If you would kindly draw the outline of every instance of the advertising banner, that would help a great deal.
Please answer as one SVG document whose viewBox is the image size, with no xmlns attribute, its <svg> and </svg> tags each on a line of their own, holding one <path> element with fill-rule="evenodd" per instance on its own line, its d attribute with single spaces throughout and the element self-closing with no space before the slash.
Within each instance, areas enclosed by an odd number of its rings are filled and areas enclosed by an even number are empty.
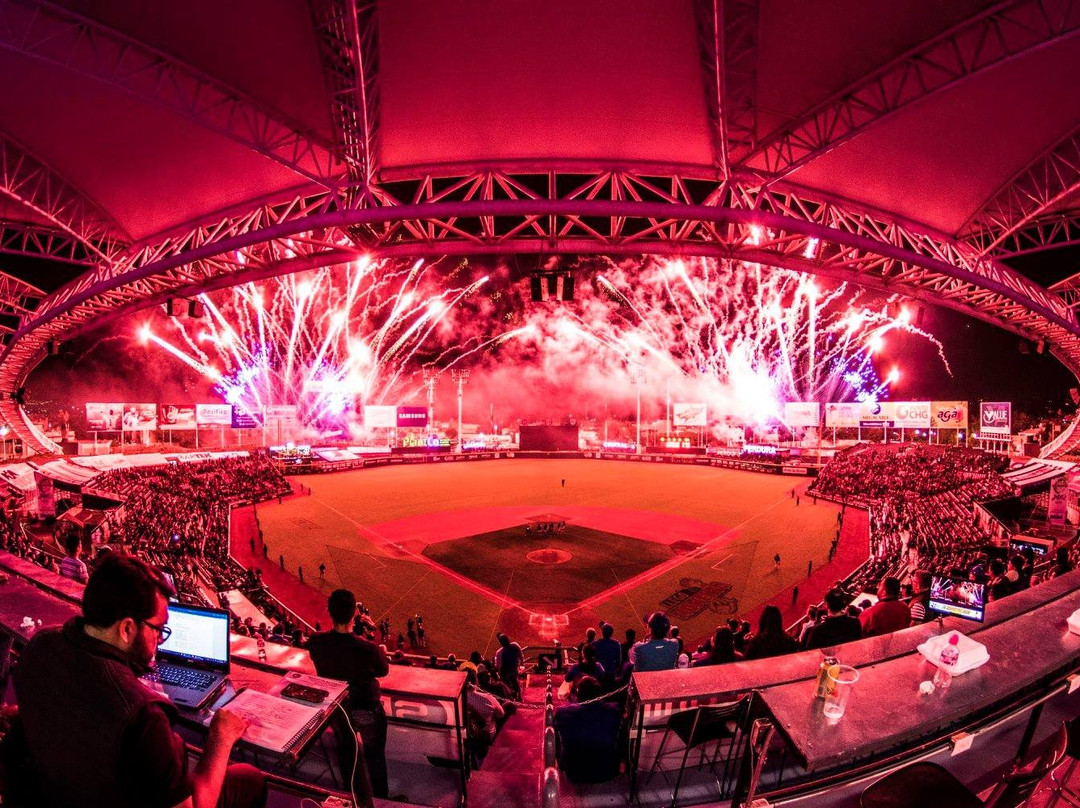
<svg viewBox="0 0 1080 808">
<path fill-rule="evenodd" d="M 672 403 L 672 427 L 707 427 L 707 412 L 705 403 Z"/>
<path fill-rule="evenodd" d="M 231 409 L 231 427 L 237 429 L 250 429 L 259 427 L 262 425 L 256 417 L 246 410 L 234 405 Z"/>
<path fill-rule="evenodd" d="M 265 408 L 265 415 L 267 419 L 275 419 L 284 421 L 297 419 L 297 411 L 295 405 L 270 405 Z"/>
<path fill-rule="evenodd" d="M 840 403 L 829 403 L 825 404 L 826 427 L 845 428 L 851 428 L 858 427 L 863 419 L 864 413 L 864 405 L 860 402 L 842 402 Z"/>
<path fill-rule="evenodd" d="M 931 401 L 923 402 L 889 402 L 891 411 L 890 418 L 895 428 L 928 428 L 931 424 Z"/>
<path fill-rule="evenodd" d="M 196 404 L 196 421 L 199 426 L 232 426 L 232 406 L 228 404 Z"/>
<path fill-rule="evenodd" d="M 136 404 L 126 403 L 124 407 L 124 411 L 122 419 L 122 430 L 129 431 L 152 430 L 157 429 L 157 405 L 152 403 L 140 403 Z"/>
<path fill-rule="evenodd" d="M 1009 437 L 1011 433 L 1011 402 L 980 402 L 980 434 L 992 437 Z"/>
<path fill-rule="evenodd" d="M 968 429 L 968 401 L 936 401 L 931 403 L 931 427 L 935 428 Z"/>
<path fill-rule="evenodd" d="M 788 427 L 815 427 L 819 425 L 820 419 L 820 404 L 816 402 L 786 402 L 784 406 L 784 420 Z"/>
<path fill-rule="evenodd" d="M 1066 520 L 1069 489 L 1068 479 L 1065 473 L 1050 480 L 1050 492 L 1047 516 L 1047 521 L 1054 525 L 1063 526 Z"/>
<path fill-rule="evenodd" d="M 364 408 L 364 426 L 369 429 L 376 428 L 397 428 L 397 408 L 393 406 L 377 405 L 366 405 Z"/>
<path fill-rule="evenodd" d="M 196 426 L 196 419 L 195 406 L 191 404 L 175 404 L 161 403 L 159 407 L 158 414 L 159 428 L 175 430 L 194 430 Z"/>
<path fill-rule="evenodd" d="M 87 402 L 85 406 L 89 431 L 119 431 L 121 427 L 121 420 L 123 412 L 124 403 L 105 403 Z"/>
<path fill-rule="evenodd" d="M 428 410 L 426 407 L 414 406 L 401 406 L 396 408 L 396 427 L 426 427 L 428 423 Z"/>
</svg>

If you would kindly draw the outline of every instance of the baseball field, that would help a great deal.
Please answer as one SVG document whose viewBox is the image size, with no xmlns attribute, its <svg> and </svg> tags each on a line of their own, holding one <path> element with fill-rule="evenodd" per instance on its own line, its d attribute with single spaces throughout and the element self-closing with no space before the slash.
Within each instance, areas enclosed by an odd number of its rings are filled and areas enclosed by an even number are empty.
<svg viewBox="0 0 1080 808">
<path fill-rule="evenodd" d="M 838 529 L 838 506 L 813 502 L 805 492 L 808 479 L 694 466 L 619 461 L 514 459 L 465 463 L 401 465 L 294 478 L 297 495 L 236 513 L 233 525 L 233 552 L 243 564 L 260 566 L 273 592 L 305 618 L 325 622 L 325 595 L 340 585 L 353 589 L 375 618 L 390 617 L 392 638 L 405 631 L 406 618 L 423 614 L 430 652 L 494 652 L 496 632 L 503 631 L 524 645 L 574 644 L 602 619 L 615 624 L 620 638 L 627 627 L 641 628 L 642 615 L 663 608 L 693 644 L 730 616 L 753 618 L 764 603 L 776 602 L 789 619 L 866 558 L 866 517 L 849 509 L 834 559 L 828 551 Z"/>
</svg>

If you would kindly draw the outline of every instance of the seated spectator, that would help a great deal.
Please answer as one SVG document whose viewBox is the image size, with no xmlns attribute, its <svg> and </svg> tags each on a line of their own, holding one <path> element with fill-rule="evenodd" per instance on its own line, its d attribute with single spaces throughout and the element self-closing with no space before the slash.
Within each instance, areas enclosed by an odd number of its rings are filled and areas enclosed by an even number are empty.
<svg viewBox="0 0 1080 808">
<path fill-rule="evenodd" d="M 758 630 L 749 641 L 745 656 L 747 660 L 757 659 L 778 656 L 798 650 L 798 645 L 795 639 L 789 636 L 783 629 L 781 611 L 775 606 L 769 605 L 764 608 L 760 618 Z"/>
<path fill-rule="evenodd" d="M 482 667 L 486 668 L 490 671 L 494 670 L 494 664 L 486 662 L 481 654 L 478 650 L 474 650 L 470 655 L 468 661 L 478 670 Z M 455 655 L 451 654 L 448 657 L 448 661 Z"/>
<path fill-rule="evenodd" d="M 629 660 L 634 666 L 634 670 L 638 672 L 675 669 L 679 652 L 679 644 L 677 640 L 668 638 L 671 622 L 664 612 L 656 612 L 648 617 L 647 624 L 650 630 L 650 639 L 636 643 L 630 650 Z"/>
<path fill-rule="evenodd" d="M 573 683 L 578 676 L 590 676 L 598 681 L 603 682 L 606 676 L 606 672 L 603 666 L 597 662 L 595 649 L 590 645 L 584 645 L 582 651 L 582 660 L 569 669 L 565 677 L 565 681 Z"/>
<path fill-rule="evenodd" d="M 860 620 L 849 615 L 846 607 L 847 597 L 841 590 L 833 588 L 825 595 L 826 617 L 811 630 L 807 636 L 804 645 L 805 649 L 816 649 L 825 648 L 860 639 L 862 635 Z"/>
<path fill-rule="evenodd" d="M 1012 593 L 1013 589 L 1012 584 L 1007 577 L 1005 563 L 1000 559 L 995 558 L 990 563 L 990 573 L 991 579 L 989 585 L 988 596 L 991 601 L 999 600 Z"/>
<path fill-rule="evenodd" d="M 1013 593 L 1030 587 L 1030 576 L 1025 557 L 1020 554 L 1015 554 L 1009 561 L 1009 568 L 1006 576 L 1010 582 Z"/>
<path fill-rule="evenodd" d="M 1067 548 L 1063 547 L 1059 547 L 1056 552 L 1056 559 L 1054 564 L 1052 573 L 1054 577 L 1065 574 L 1072 571 L 1074 567 L 1069 557 L 1069 552 Z"/>
<path fill-rule="evenodd" d="M 909 627 L 911 621 L 910 610 L 907 605 L 899 600 L 901 588 L 899 579 L 890 576 L 883 579 L 878 590 L 879 601 L 859 615 L 864 637 L 878 636 Z"/>
<path fill-rule="evenodd" d="M 809 606 L 801 628 L 797 638 L 800 647 L 805 648 L 806 640 L 809 634 L 824 616 L 825 611 L 814 605 Z"/>
<path fill-rule="evenodd" d="M 555 711 L 555 724 L 559 767 L 572 783 L 596 783 L 606 781 L 618 776 L 620 759 L 619 740 L 621 713 L 617 704 L 601 701 L 592 701 L 602 694 L 600 683 L 592 677 L 582 676 L 574 683 L 574 703 L 561 706 Z"/>
<path fill-rule="evenodd" d="M 621 669 L 623 656 L 620 643 L 613 639 L 614 626 L 605 622 L 601 627 L 602 639 L 596 640 L 592 645 L 597 663 L 605 670 L 605 679 L 600 683 L 609 689 L 615 675 Z"/>
<path fill-rule="evenodd" d="M 910 626 L 918 625 L 934 618 L 929 609 L 929 605 L 932 576 L 930 572 L 923 570 L 917 570 L 913 577 L 913 586 L 914 594 L 909 604 L 910 616 Z"/>
<path fill-rule="evenodd" d="M 80 537 L 75 533 L 69 533 L 64 538 L 64 548 L 68 554 L 61 560 L 59 572 L 62 576 L 84 584 L 88 582 L 89 576 L 86 565 L 80 558 L 82 550 Z"/>
<path fill-rule="evenodd" d="M 630 655 L 630 651 L 636 643 L 636 630 L 632 628 L 626 630 L 624 642 L 620 645 L 622 653 L 622 660 L 625 662 L 629 661 Z"/>
<path fill-rule="evenodd" d="M 743 658 L 735 649 L 734 642 L 734 635 L 729 627 L 724 626 L 716 629 L 712 638 L 711 645 L 707 652 L 701 655 L 692 663 L 692 667 L 701 667 L 728 663 Z"/>
<path fill-rule="evenodd" d="M 494 696 L 479 689 L 477 676 L 471 669 L 467 674 L 467 709 L 469 724 L 469 736 L 471 751 L 478 768 L 495 738 L 499 727 L 505 716 L 505 710 Z"/>
<path fill-rule="evenodd" d="M 243 718 L 223 707 L 213 715 L 203 755 L 189 775 L 184 742 L 171 728 L 178 712 L 171 702 L 142 683 L 139 677 L 150 670 L 159 644 L 167 634 L 169 598 L 176 594 L 158 570 L 133 557 L 113 553 L 97 567 L 86 586 L 81 616 L 59 628 L 37 632 L 23 653 L 14 679 L 19 708 L 18 725 L 5 739 L 5 761 L 22 760 L 14 787 L 25 805 L 43 808 L 136 808 L 140 806 L 191 806 L 197 808 L 265 806 L 267 792 L 262 774 L 249 765 L 229 765 L 230 750 L 248 726 Z"/>
<path fill-rule="evenodd" d="M 504 710 L 504 716 L 497 723 L 497 727 L 501 728 L 502 724 L 516 713 L 517 707 L 512 701 L 512 694 L 510 690 L 501 680 L 493 677 L 485 668 L 476 672 L 478 685 L 484 692 L 490 693 L 498 699 Z"/>
</svg>

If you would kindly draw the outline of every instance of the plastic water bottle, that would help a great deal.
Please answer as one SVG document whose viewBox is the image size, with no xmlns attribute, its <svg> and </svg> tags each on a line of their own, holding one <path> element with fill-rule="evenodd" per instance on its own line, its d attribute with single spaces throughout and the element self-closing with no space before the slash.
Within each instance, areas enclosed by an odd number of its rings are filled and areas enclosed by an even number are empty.
<svg viewBox="0 0 1080 808">
<path fill-rule="evenodd" d="M 257 640 L 257 652 L 259 661 L 264 663 L 267 661 L 267 657 L 265 640 L 260 633 Z"/>
<path fill-rule="evenodd" d="M 955 633 L 949 637 L 948 643 L 943 648 L 939 657 L 941 664 L 936 671 L 933 681 L 934 687 L 944 690 L 950 687 L 953 675 L 952 671 L 959 658 L 959 652 L 957 647 L 959 640 L 959 635 Z"/>
</svg>

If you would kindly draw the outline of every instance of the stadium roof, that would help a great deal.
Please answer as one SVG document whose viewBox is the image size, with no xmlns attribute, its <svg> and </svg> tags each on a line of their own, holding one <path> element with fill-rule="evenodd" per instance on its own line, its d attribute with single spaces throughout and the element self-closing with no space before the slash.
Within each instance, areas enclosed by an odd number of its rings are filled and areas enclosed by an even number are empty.
<svg viewBox="0 0 1080 808">
<path fill-rule="evenodd" d="M 956 308 L 1048 344 L 1071 368 L 1079 366 L 1071 281 L 1050 292 L 1008 268 L 1017 255 L 1074 244 L 1080 230 L 1080 0 L 805 2 L 794 0 L 383 0 L 192 0 L 146 3 L 129 0 L 0 0 L 0 271 L 0 314 L 11 330 L 0 364 L 0 388 L 14 390 L 52 341 L 150 302 L 240 280 L 346 260 L 361 253 L 646 252 L 713 254 L 852 280 Z"/>
</svg>

